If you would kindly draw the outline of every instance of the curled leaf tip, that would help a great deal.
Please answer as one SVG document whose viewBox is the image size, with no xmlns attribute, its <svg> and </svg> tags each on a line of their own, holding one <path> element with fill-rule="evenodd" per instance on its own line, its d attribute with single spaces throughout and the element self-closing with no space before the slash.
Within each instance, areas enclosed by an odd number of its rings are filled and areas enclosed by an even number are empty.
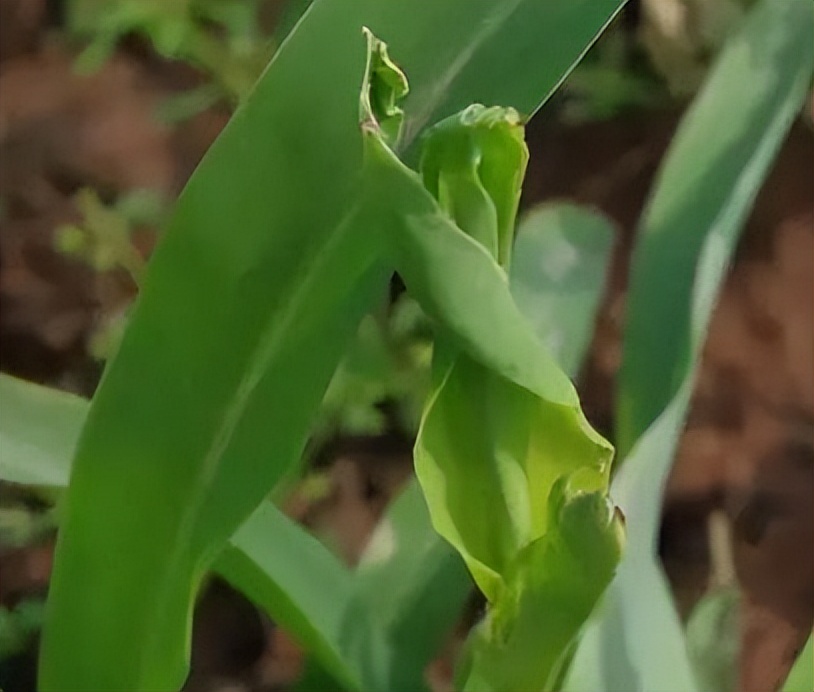
<svg viewBox="0 0 814 692">
<path fill-rule="evenodd" d="M 386 43 L 377 38 L 368 27 L 363 27 L 362 31 L 367 40 L 367 59 L 364 79 L 360 96 L 360 125 L 363 131 L 370 132 L 380 135 L 388 146 L 394 147 L 397 143 L 403 120 L 404 112 L 397 104 L 407 95 L 409 89 L 407 79 L 403 71 L 390 59 Z"/>
<path fill-rule="evenodd" d="M 427 130 L 423 138 L 421 172 L 425 186 L 462 230 L 482 244 L 504 269 L 508 269 L 521 187 L 528 158 L 522 118 L 514 108 L 473 104 L 462 111 L 441 121 Z"/>
</svg>

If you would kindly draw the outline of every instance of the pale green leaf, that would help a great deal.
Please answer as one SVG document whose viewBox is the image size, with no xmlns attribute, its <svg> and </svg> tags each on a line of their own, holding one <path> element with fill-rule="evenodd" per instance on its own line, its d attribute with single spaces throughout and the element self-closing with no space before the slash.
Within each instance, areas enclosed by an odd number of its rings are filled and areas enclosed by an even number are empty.
<svg viewBox="0 0 814 692">
<path fill-rule="evenodd" d="M 613 496 L 628 518 L 629 546 L 598 618 L 592 623 L 575 657 L 565 690 L 595 692 L 635 689 L 687 692 L 698 689 L 687 654 L 684 635 L 656 554 L 656 541 L 661 513 L 661 498 L 683 426 L 706 330 L 741 227 L 773 159 L 805 97 L 811 79 L 814 48 L 811 37 L 814 9 L 808 1 L 764 0 L 753 9 L 739 32 L 732 37 L 681 125 L 671 147 L 643 219 L 633 263 L 619 401 L 618 439 L 622 450 L 630 450 L 613 485 Z"/>
<path fill-rule="evenodd" d="M 610 263 L 614 236 L 613 228 L 607 220 L 596 212 L 567 203 L 546 203 L 531 210 L 521 218 L 515 243 L 510 278 L 511 293 L 519 309 L 529 321 L 537 335 L 566 373 L 573 377 L 577 375 L 593 335 L 595 317 L 600 307 Z"/>
<path fill-rule="evenodd" d="M 71 394 L 50 389 L 0 373 L 0 477 L 3 481 L 21 484 L 64 487 L 68 484 L 70 460 L 87 413 L 87 402 L 80 397 Z"/>
</svg>

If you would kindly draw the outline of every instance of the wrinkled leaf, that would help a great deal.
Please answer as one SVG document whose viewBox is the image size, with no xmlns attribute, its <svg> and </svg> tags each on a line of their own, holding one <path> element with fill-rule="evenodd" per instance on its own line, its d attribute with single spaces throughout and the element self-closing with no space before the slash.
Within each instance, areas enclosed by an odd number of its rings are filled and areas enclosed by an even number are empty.
<svg viewBox="0 0 814 692">
<path fill-rule="evenodd" d="M 448 0 L 417 7 L 407 2 L 337 0 L 315 3 L 282 46 L 259 82 L 193 175 L 150 262 L 136 306 L 116 357 L 110 362 L 79 443 L 57 549 L 44 635 L 40 683 L 43 689 L 166 689 L 179 687 L 186 676 L 191 607 L 201 577 L 231 535 L 301 454 L 310 423 L 330 377 L 362 316 L 384 288 L 391 269 L 380 262 L 390 216 L 360 209 L 361 140 L 357 119 L 357 94 L 364 63 L 358 35 L 364 24 L 390 40 L 413 84 L 401 146 L 405 149 L 430 120 L 463 107 L 474 98 L 507 103 L 530 113 L 552 89 L 619 5 L 618 0 L 583 0 L 566 4 L 525 0 Z M 541 40 L 541 27 L 553 40 Z"/>
<path fill-rule="evenodd" d="M 629 545 L 598 619 L 590 626 L 573 661 L 566 690 L 594 692 L 634 689 L 686 692 L 698 689 L 686 651 L 684 635 L 656 554 L 656 541 L 661 512 L 661 497 L 685 419 L 703 341 L 719 289 L 735 247 L 739 231 L 773 159 L 806 94 L 812 71 L 812 8 L 810 3 L 763 0 L 750 14 L 740 31 L 732 37 L 676 134 L 642 222 L 639 244 L 634 255 L 619 403 L 618 439 L 621 450 L 631 450 L 613 484 L 613 494 L 628 519 Z"/>
<path fill-rule="evenodd" d="M 612 449 L 584 420 L 572 385 L 543 348 L 512 301 L 505 272 L 496 261 L 512 232 L 526 156 L 518 117 L 512 110 L 474 106 L 434 128 L 428 135 L 423 181 L 441 200 L 443 212 L 417 178 L 394 157 L 375 128 L 367 130 L 366 151 L 374 198 L 400 200 L 392 215 L 393 259 L 410 292 L 439 326 L 434 358 L 435 382 L 415 447 L 416 471 L 427 499 L 434 526 L 460 553 L 490 604 L 488 618 L 476 636 L 461 678 L 466 689 L 527 689 L 529 685 L 542 688 L 555 678 L 566 651 L 611 576 L 621 548 L 620 526 L 606 495 Z M 544 616 L 553 624 L 538 655 L 529 658 L 528 624 Z M 584 542 L 571 566 L 581 568 L 576 578 L 571 570 L 541 569 L 554 554 L 565 557 L 575 538 Z M 452 219 L 464 226 L 466 234 L 452 223 Z"/>
<path fill-rule="evenodd" d="M 423 671 L 428 660 L 438 649 L 439 637 L 449 630 L 469 590 L 470 579 L 457 554 L 432 528 L 425 501 L 417 484 L 413 481 L 389 509 L 373 536 L 358 570 L 359 592 L 368 597 L 372 611 L 391 633 L 397 655 L 389 678 L 376 681 L 375 689 L 423 689 L 424 683 Z M 530 321 L 541 340 L 555 333 L 558 347 L 556 354 L 571 376 L 575 375 L 589 344 L 593 321 L 602 293 L 612 240 L 612 230 L 605 220 L 593 213 L 565 204 L 551 204 L 535 209 L 521 221 L 514 252 L 510 288 L 519 308 Z"/>
<path fill-rule="evenodd" d="M 567 662 L 570 649 L 616 569 L 624 540 L 622 523 L 604 493 L 568 487 L 570 479 L 563 478 L 548 498 L 550 517 L 548 530 L 544 536 L 521 551 L 507 574 L 508 593 L 513 601 L 498 601 L 471 638 L 469 654 L 472 663 L 466 662 L 460 674 L 465 689 L 475 691 L 554 690 Z"/>
</svg>

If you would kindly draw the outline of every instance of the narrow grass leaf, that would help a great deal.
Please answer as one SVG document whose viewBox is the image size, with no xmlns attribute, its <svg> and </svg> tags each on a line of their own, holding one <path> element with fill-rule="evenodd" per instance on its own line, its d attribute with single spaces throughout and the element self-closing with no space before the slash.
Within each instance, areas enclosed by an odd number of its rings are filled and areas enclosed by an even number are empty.
<svg viewBox="0 0 814 692">
<path fill-rule="evenodd" d="M 692 371 L 705 334 L 720 279 L 746 217 L 789 126 L 801 106 L 812 74 L 812 34 L 814 14 L 811 3 L 794 0 L 762 0 L 747 18 L 742 30 L 731 38 L 677 132 L 643 217 L 633 260 L 618 405 L 617 441 L 622 458 L 673 398 Z"/>
<path fill-rule="evenodd" d="M 364 689 L 360 669 L 352 667 L 353 657 L 345 656 L 342 631 L 355 592 L 351 585 L 351 573 L 325 547 L 268 501 L 264 501 L 232 537 L 213 568 L 244 592 L 280 626 L 290 633 L 349 689 Z M 0 373 L 0 481 L 63 489 L 67 486 L 76 443 L 90 407 L 90 401 Z M 363 618 L 368 617 L 357 608 L 356 614 Z"/>
<path fill-rule="evenodd" d="M 87 414 L 88 403 L 80 397 L 48 388 L 0 373 L 0 480 L 19 484 L 64 487 L 68 482 L 71 457 Z"/>
<path fill-rule="evenodd" d="M 239 528 L 215 563 L 214 568 L 266 612 L 297 641 L 317 658 L 324 667 L 348 689 L 362 690 L 362 674 L 352 664 L 350 657 L 344 656 L 347 607 L 352 595 L 352 574 L 318 541 L 289 519 L 270 503 L 266 502 Z M 356 625 L 363 628 L 367 624 L 362 621 Z"/>
<path fill-rule="evenodd" d="M 355 583 L 356 593 L 376 619 L 388 640 L 392 652 L 382 678 L 372 681 L 372 689 L 413 692 L 426 688 L 425 670 L 432 658 L 438 654 L 443 643 L 460 617 L 464 603 L 471 590 L 472 582 L 459 555 L 434 531 L 420 486 L 414 479 L 394 501 L 377 527 L 357 569 Z"/>
<path fill-rule="evenodd" d="M 629 451 L 613 485 L 613 494 L 628 519 L 629 546 L 597 620 L 591 625 L 575 657 L 565 690 L 595 692 L 634 689 L 686 692 L 697 689 L 685 645 L 685 638 L 655 551 L 662 493 L 683 426 L 706 330 L 741 227 L 773 159 L 809 88 L 814 59 L 811 35 L 814 13 L 810 2 L 764 0 L 753 9 L 739 32 L 731 38 L 681 125 L 663 167 L 642 222 L 639 244 L 634 257 L 619 399 L 618 440 L 623 451 Z"/>
</svg>

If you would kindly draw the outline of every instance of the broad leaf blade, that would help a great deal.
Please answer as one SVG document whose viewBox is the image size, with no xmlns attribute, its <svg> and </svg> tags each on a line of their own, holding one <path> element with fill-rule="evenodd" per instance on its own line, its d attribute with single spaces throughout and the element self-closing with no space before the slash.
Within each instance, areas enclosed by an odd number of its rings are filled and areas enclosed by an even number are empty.
<svg viewBox="0 0 814 692">
<path fill-rule="evenodd" d="M 813 14 L 811 3 L 764 0 L 751 11 L 740 32 L 731 39 L 677 133 L 642 224 L 640 244 L 635 252 L 619 404 L 620 420 L 618 435 L 622 449 L 631 449 L 613 485 L 614 496 L 628 519 L 629 545 L 617 575 L 608 592 L 601 616 L 592 624 L 574 660 L 566 690 L 598 692 L 625 689 L 655 689 L 680 692 L 697 689 L 686 653 L 684 635 L 655 552 L 662 493 L 684 423 L 707 326 L 741 227 L 769 167 L 807 93 L 814 59 L 811 35 Z"/>
<path fill-rule="evenodd" d="M 343 632 L 354 595 L 350 573 L 326 548 L 269 502 L 264 502 L 230 539 L 228 545 L 213 567 L 246 594 L 283 628 L 290 633 L 329 670 L 350 689 L 364 689 L 360 669 L 354 666 L 355 657 L 346 655 Z M 80 397 L 0 374 L 0 481 L 62 489 L 67 486 L 75 445 L 91 404 Z M 365 619 L 367 614 L 356 608 L 355 614 Z"/>
<path fill-rule="evenodd" d="M 550 50 L 531 24 L 516 36 L 509 21 L 529 0 L 447 0 L 417 8 L 407 2 L 339 0 L 315 3 L 283 45 L 255 89 L 196 171 L 150 264 L 126 335 L 102 382 L 79 445 L 51 585 L 40 678 L 43 689 L 166 689 L 180 686 L 185 678 L 191 604 L 200 577 L 231 535 L 301 452 L 309 423 L 332 373 L 363 312 L 374 302 L 389 273 L 379 262 L 383 224 L 355 219 L 362 146 L 357 124 L 357 93 L 365 57 L 358 36 L 364 24 L 389 40 L 415 85 L 408 116 L 413 125 L 404 146 L 434 112 L 455 109 L 474 98 L 500 97 L 530 113 L 561 79 L 561 69 L 529 82 Z M 579 6 L 602 7 L 573 31 L 562 61 L 569 64 L 584 50 L 584 34 L 597 31 L 619 3 L 584 1 Z M 520 39 L 533 53 L 508 53 L 480 93 L 472 93 L 460 79 Z M 577 16 L 552 11 L 552 31 L 572 29 Z"/>
<path fill-rule="evenodd" d="M 407 115 L 405 126 L 406 141 L 410 142 L 424 127 L 461 110 L 473 102 L 489 105 L 512 106 L 528 118 L 539 108 L 544 99 L 558 87 L 604 27 L 624 4 L 624 0 L 504 0 L 500 3 L 486 0 L 422 3 L 421 12 L 405 12 L 402 18 L 405 33 L 419 37 L 421 30 L 418 15 L 426 13 L 434 27 L 444 27 L 445 40 L 436 46 L 436 52 L 417 55 L 415 59 L 403 53 L 402 48 L 388 32 L 370 23 L 377 35 L 391 44 L 411 81 L 411 93 L 405 104 Z M 508 66 L 522 72 L 522 79 L 508 78 Z M 440 89 L 446 90 L 446 96 L 439 101 L 435 92 Z M 467 25 L 476 13 L 480 21 L 476 26 Z M 463 42 L 465 50 L 456 52 L 455 46 Z M 437 73 L 438 63 L 445 65 L 442 74 Z"/>
</svg>

